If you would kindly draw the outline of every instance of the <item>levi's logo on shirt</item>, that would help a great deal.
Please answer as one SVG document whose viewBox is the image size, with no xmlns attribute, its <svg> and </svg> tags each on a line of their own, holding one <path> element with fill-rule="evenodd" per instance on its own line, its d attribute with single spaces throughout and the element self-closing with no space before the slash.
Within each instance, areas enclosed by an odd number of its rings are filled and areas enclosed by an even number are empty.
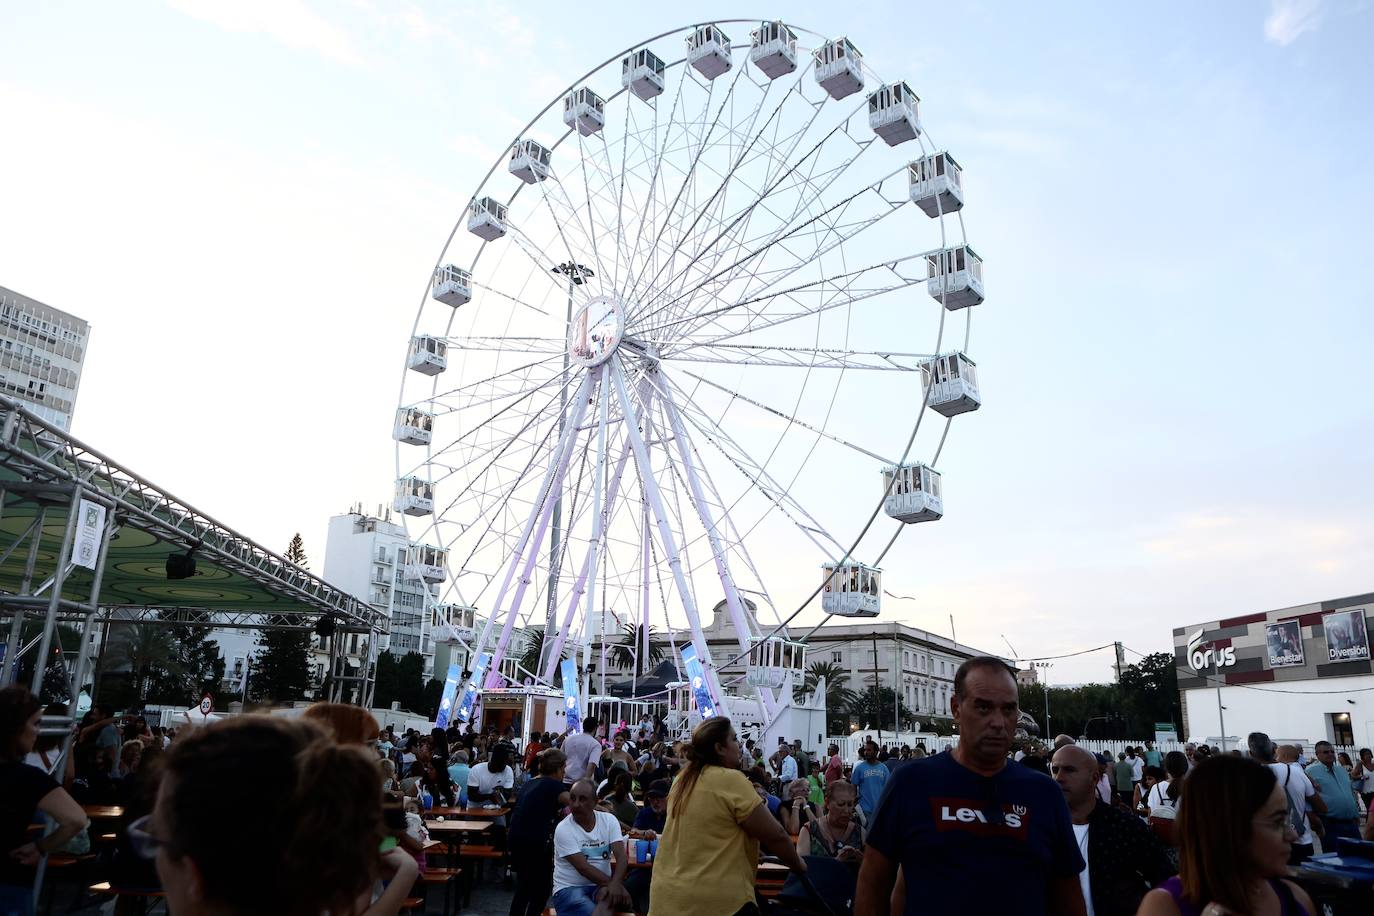
<svg viewBox="0 0 1374 916">
<path fill-rule="evenodd" d="M 1030 813 L 1027 806 L 1018 804 L 1002 804 L 999 811 L 992 803 L 973 799 L 946 797 L 931 797 L 929 801 L 932 815 L 937 832 L 957 831 L 982 836 L 1004 836 L 1023 840 L 1027 838 Z"/>
</svg>

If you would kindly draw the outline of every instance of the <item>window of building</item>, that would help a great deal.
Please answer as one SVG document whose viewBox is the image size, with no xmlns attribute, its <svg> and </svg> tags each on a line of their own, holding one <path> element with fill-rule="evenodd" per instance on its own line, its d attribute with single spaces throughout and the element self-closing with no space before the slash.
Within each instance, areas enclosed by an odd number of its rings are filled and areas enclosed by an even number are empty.
<svg viewBox="0 0 1374 916">
<path fill-rule="evenodd" d="M 1328 714 L 1331 731 L 1331 742 L 1336 745 L 1352 746 L 1355 742 L 1350 712 L 1345 712 Z"/>
<path fill-rule="evenodd" d="M 831 659 L 832 663 L 839 664 L 843 662 L 843 653 L 840 651 L 833 651 L 831 654 Z"/>
</svg>

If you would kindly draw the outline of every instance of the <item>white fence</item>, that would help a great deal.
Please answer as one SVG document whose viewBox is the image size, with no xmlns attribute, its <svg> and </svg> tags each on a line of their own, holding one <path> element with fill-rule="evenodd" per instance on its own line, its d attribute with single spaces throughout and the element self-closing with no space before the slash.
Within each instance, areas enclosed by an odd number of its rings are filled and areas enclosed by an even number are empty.
<svg viewBox="0 0 1374 916">
<path fill-rule="evenodd" d="M 861 758 L 862 747 L 870 739 L 891 752 L 904 745 L 913 748 L 921 744 L 932 754 L 951 748 L 958 743 L 958 736 L 942 736 L 926 733 L 897 733 L 885 732 L 880 736 L 876 731 L 863 731 L 844 736 L 833 736 L 826 739 L 827 743 L 838 745 L 843 760 L 854 764 Z M 1143 747 L 1146 739 L 1127 740 L 1078 740 L 1077 745 L 1095 753 L 1104 753 L 1114 758 L 1128 747 Z M 1274 738 L 1275 744 L 1296 744 L 1302 747 L 1309 760 L 1314 757 L 1314 742 L 1306 739 L 1288 738 Z M 1186 742 L 1180 741 L 1154 742 L 1154 749 L 1164 754 L 1173 751 L 1183 751 Z M 1239 750 L 1248 754 L 1243 738 L 1226 737 L 1225 751 Z M 1209 737 L 1199 743 L 1205 743 L 1216 752 L 1222 748 L 1222 738 Z M 1356 758 L 1357 747 L 1336 745 L 1336 751 L 1350 754 L 1352 760 Z"/>
</svg>

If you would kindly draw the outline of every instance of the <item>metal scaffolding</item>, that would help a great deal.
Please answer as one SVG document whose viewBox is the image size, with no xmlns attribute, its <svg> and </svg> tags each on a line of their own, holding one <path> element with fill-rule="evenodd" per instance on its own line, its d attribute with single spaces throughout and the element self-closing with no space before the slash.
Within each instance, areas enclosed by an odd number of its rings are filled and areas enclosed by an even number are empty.
<svg viewBox="0 0 1374 916">
<path fill-rule="evenodd" d="M 387 632 L 387 618 L 377 608 L 347 594 L 161 489 L 0 395 L 0 622 L 4 654 L 0 658 L 0 686 L 15 682 L 23 657 L 36 652 L 30 690 L 40 695 L 58 623 L 74 626 L 81 634 L 73 666 L 62 665 L 70 698 L 66 717 L 44 717 L 44 734 L 70 734 L 91 656 L 92 637 L 97 627 L 136 624 L 312 631 L 323 618 L 332 618 L 335 635 L 324 639 L 329 656 L 329 700 L 371 701 L 373 665 L 351 672 L 342 651 L 347 634 L 364 634 L 372 645 Z M 169 583 L 161 564 L 171 554 L 193 554 L 203 575 Z M 24 623 L 42 621 L 41 633 L 24 642 Z"/>
</svg>

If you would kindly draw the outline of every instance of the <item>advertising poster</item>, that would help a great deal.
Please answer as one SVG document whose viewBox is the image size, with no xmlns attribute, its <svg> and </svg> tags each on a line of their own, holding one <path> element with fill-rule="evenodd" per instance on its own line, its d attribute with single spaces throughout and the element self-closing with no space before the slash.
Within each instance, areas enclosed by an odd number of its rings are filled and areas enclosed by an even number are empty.
<svg viewBox="0 0 1374 916">
<path fill-rule="evenodd" d="M 453 705 L 457 692 L 458 684 L 461 679 L 461 667 L 456 664 L 450 664 L 447 671 L 441 701 L 436 719 L 436 727 L 442 729 L 447 728 L 452 715 Z"/>
<path fill-rule="evenodd" d="M 91 500 L 81 499 L 78 512 L 78 524 L 73 545 L 72 562 L 77 565 L 94 570 L 96 566 L 105 531 L 106 507 Z"/>
<path fill-rule="evenodd" d="M 471 719 L 476 704 L 479 685 L 484 677 L 486 669 L 492 659 L 490 653 L 480 653 L 476 664 L 453 713 L 457 721 L 466 723 Z"/>
<path fill-rule="evenodd" d="M 1269 667 L 1274 668 L 1304 665 L 1305 657 L 1300 624 L 1298 620 L 1290 620 L 1266 625 L 1266 641 Z"/>
<path fill-rule="evenodd" d="M 1338 662 L 1368 660 L 1370 656 L 1364 608 L 1352 609 L 1354 610 L 1335 612 L 1325 615 L 1322 619 L 1323 628 L 1327 642 L 1329 662 Z"/>
<path fill-rule="evenodd" d="M 576 663 L 571 659 L 564 659 L 560 666 L 568 729 L 575 733 L 581 731 L 581 726 Z"/>
<path fill-rule="evenodd" d="M 702 664 L 693 645 L 687 644 L 681 649 L 681 654 L 698 710 L 704 720 L 717 715 L 717 707 L 711 695 Z"/>
</svg>

